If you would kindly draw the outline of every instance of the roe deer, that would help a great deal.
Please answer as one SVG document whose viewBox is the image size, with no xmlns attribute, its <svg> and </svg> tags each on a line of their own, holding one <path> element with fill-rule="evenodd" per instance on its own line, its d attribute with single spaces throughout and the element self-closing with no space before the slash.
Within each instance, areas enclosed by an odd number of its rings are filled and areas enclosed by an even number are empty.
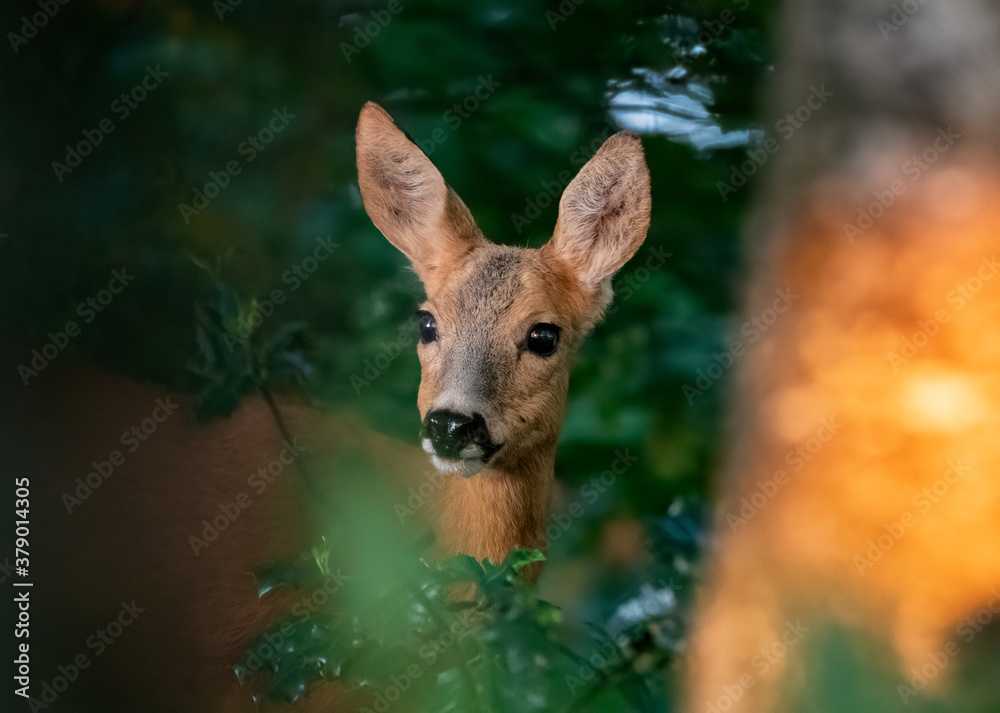
<svg viewBox="0 0 1000 713">
<path fill-rule="evenodd" d="M 421 380 L 417 403 L 422 419 L 421 443 L 439 472 L 454 474 L 439 492 L 435 522 L 441 549 L 500 561 L 513 546 L 545 548 L 544 533 L 554 475 L 554 452 L 565 409 L 570 363 L 583 337 L 594 327 L 612 297 L 610 278 L 637 250 L 645 238 L 650 218 L 649 176 L 637 135 L 625 131 L 609 138 L 563 192 L 553 239 L 539 250 L 500 246 L 486 241 L 466 207 L 429 160 L 398 128 L 382 108 L 371 102 L 362 109 L 357 130 L 357 158 L 361 191 L 369 216 L 386 238 L 407 256 L 425 287 L 427 299 L 419 313 Z"/>
<path fill-rule="evenodd" d="M 231 667 L 288 602 L 257 596 L 252 574 L 267 562 L 291 560 L 314 543 L 308 508 L 310 496 L 297 476 L 276 477 L 214 540 L 194 552 L 189 539 L 247 488 L 248 477 L 288 448 L 262 399 L 248 398 L 232 416 L 197 428 L 180 415 L 169 417 L 70 515 L 60 498 L 118 443 L 121 430 L 144 418 L 166 391 L 92 369 L 72 366 L 67 361 L 52 365 L 31 389 L 5 383 L 8 424 L 0 433 L 9 465 L 34 488 L 39 641 L 57 640 L 64 648 L 39 651 L 31 691 L 33 698 L 83 652 L 88 635 L 116 618 L 123 600 L 144 610 L 114 644 L 90 661 L 58 701 L 63 710 L 232 713 L 257 709 L 249 694 L 239 688 Z M 541 249 L 508 248 L 487 242 L 460 200 L 427 158 L 375 103 L 363 108 L 357 128 L 358 169 L 365 206 L 378 229 L 409 258 L 428 291 L 420 320 L 421 381 L 418 402 L 422 423 L 421 444 L 444 481 L 427 513 L 437 534 L 440 554 L 462 553 L 499 562 L 514 547 L 545 547 L 544 532 L 553 482 L 554 450 L 564 414 L 571 357 L 611 300 L 611 277 L 644 242 L 650 215 L 649 179 L 641 145 L 634 133 L 611 136 L 564 191 L 553 239 Z M 400 473 L 401 491 L 428 468 L 426 455 L 373 433 L 344 417 L 320 416 L 286 401 L 280 408 L 293 433 L 300 434 L 306 455 L 360 446 L 382 461 L 385 472 Z M 301 711 L 347 710 L 351 696 L 333 684 L 316 686 L 292 706 Z M 191 398 L 171 395 L 182 413 Z"/>
</svg>

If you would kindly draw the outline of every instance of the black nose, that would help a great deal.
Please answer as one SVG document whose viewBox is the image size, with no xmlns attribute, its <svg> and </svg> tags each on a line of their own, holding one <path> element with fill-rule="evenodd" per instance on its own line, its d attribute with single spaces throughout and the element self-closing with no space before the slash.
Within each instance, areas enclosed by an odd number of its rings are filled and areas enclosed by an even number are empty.
<svg viewBox="0 0 1000 713">
<path fill-rule="evenodd" d="M 459 459 L 463 450 L 470 445 L 475 444 L 481 446 L 484 460 L 488 459 L 497 448 L 493 443 L 482 415 L 477 413 L 471 416 L 448 410 L 434 410 L 427 413 L 422 426 L 422 437 L 430 439 L 435 452 L 440 457 L 450 459 Z"/>
</svg>

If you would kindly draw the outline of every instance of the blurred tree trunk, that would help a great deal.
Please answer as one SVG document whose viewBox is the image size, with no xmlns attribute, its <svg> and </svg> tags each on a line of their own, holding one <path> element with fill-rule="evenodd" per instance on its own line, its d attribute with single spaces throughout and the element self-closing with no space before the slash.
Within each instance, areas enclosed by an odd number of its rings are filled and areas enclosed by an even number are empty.
<svg viewBox="0 0 1000 713">
<path fill-rule="evenodd" d="M 1000 612 L 1000 222 L 1000 5 L 984 0 L 949 3 L 920 0 L 800 0 L 787 2 L 782 19 L 783 52 L 768 101 L 778 137 L 747 232 L 754 261 L 744 317 L 761 325 L 763 335 L 738 367 L 734 436 L 717 515 L 718 548 L 696 621 L 688 677 L 688 711 L 914 710 L 941 700 L 974 711 L 972 687 L 952 685 L 974 674 L 977 649 L 997 640 L 995 629 L 980 633 L 962 620 Z M 996 710 L 1000 696 L 994 688 L 980 708 Z"/>
</svg>

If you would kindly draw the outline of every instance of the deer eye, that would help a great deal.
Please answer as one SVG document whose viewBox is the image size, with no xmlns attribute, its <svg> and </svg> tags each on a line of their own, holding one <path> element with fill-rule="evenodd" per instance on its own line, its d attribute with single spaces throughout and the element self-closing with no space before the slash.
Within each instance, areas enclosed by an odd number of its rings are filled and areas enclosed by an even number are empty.
<svg viewBox="0 0 1000 713">
<path fill-rule="evenodd" d="M 557 347 L 560 332 L 560 328 L 554 324 L 546 323 L 540 323 L 533 326 L 528 334 L 527 347 L 530 351 L 540 356 L 549 356 L 555 352 Z"/>
<path fill-rule="evenodd" d="M 437 340 L 437 328 L 435 319 L 431 313 L 424 310 L 417 312 L 418 323 L 418 329 L 421 343 L 426 344 Z"/>
</svg>

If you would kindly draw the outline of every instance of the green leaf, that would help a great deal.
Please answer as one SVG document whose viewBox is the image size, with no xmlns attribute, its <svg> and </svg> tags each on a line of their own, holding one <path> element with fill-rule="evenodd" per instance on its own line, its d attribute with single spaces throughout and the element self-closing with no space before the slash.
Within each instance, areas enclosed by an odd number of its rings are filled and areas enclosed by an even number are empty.
<svg viewBox="0 0 1000 713">
<path fill-rule="evenodd" d="M 273 700 L 282 700 L 290 703 L 295 701 L 304 694 L 309 684 L 319 679 L 319 672 L 303 664 L 295 666 L 282 667 L 271 677 L 268 689 L 268 696 Z"/>
<path fill-rule="evenodd" d="M 459 554 L 448 559 L 441 566 L 442 571 L 452 576 L 455 580 L 467 582 L 478 583 L 482 582 L 485 576 L 484 565 L 471 556 L 463 554 Z"/>
<path fill-rule="evenodd" d="M 510 552 L 504 562 L 503 565 L 511 568 L 514 572 L 518 572 L 526 566 L 535 562 L 542 562 L 546 560 L 545 554 L 537 549 L 518 549 Z"/>
<path fill-rule="evenodd" d="M 242 299 L 237 290 L 220 275 L 224 258 L 220 257 L 212 268 L 203 261 L 191 258 L 205 273 L 205 290 L 200 302 L 195 305 L 195 342 L 197 351 L 188 368 L 200 384 L 200 391 L 195 400 L 196 414 L 201 421 L 231 414 L 238 406 L 242 398 L 255 391 L 280 384 L 303 385 L 314 377 L 315 371 L 306 355 L 311 347 L 304 322 L 282 323 L 255 320 L 259 304 L 255 298 Z M 263 332 L 265 326 L 274 330 L 267 337 Z"/>
<path fill-rule="evenodd" d="M 313 559 L 291 563 L 281 563 L 270 565 L 259 573 L 257 577 L 258 597 L 262 597 L 276 587 L 289 586 L 298 589 L 319 583 L 322 574 Z"/>
</svg>

